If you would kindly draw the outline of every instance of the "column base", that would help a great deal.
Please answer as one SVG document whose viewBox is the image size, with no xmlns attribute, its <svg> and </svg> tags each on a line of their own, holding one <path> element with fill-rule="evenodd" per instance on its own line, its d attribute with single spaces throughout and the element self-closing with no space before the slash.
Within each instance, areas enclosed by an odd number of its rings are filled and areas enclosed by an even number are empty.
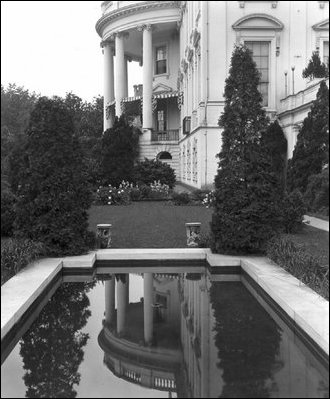
<svg viewBox="0 0 330 399">
<path fill-rule="evenodd" d="M 142 135 L 140 137 L 140 141 L 142 142 L 146 142 L 150 143 L 151 141 L 151 137 L 152 129 L 147 128 L 143 128 L 142 131 Z"/>
</svg>

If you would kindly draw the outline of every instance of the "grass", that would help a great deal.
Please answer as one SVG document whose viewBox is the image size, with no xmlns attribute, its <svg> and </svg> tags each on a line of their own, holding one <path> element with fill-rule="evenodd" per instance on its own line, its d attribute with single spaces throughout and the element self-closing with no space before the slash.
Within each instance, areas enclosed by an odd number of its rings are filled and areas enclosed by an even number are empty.
<svg viewBox="0 0 330 399">
<path fill-rule="evenodd" d="M 212 210 L 201 206 L 176 206 L 172 205 L 167 202 L 145 202 L 134 202 L 130 205 L 126 206 L 92 206 L 89 212 L 89 229 L 95 231 L 97 224 L 106 223 L 112 223 L 112 248 L 182 248 L 186 247 L 186 241 L 185 222 L 201 222 L 201 229 L 204 234 L 209 233 L 209 224 L 211 220 Z"/>
<path fill-rule="evenodd" d="M 302 229 L 297 233 L 288 235 L 292 241 L 296 244 L 304 246 L 306 251 L 313 256 L 318 257 L 323 265 L 329 265 L 329 232 L 309 226 L 304 225 Z"/>
</svg>

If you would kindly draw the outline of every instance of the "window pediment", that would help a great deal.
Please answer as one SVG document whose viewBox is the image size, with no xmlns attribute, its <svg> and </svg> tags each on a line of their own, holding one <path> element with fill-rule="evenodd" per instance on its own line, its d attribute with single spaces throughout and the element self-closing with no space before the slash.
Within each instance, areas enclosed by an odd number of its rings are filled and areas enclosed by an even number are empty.
<svg viewBox="0 0 330 399">
<path fill-rule="evenodd" d="M 272 16 L 264 14 L 251 14 L 240 19 L 232 25 L 233 29 L 236 30 L 278 30 L 276 31 L 282 30 L 284 26 L 279 20 Z"/>
<path fill-rule="evenodd" d="M 329 29 L 329 19 L 325 19 L 327 20 L 324 20 L 312 26 L 313 30 L 318 31 L 324 31 L 322 30 L 328 31 Z"/>
</svg>

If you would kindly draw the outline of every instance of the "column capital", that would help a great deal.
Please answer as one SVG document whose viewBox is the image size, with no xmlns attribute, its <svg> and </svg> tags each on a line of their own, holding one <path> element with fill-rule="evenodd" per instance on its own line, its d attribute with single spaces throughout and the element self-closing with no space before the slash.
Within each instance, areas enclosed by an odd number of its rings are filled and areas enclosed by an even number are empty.
<svg viewBox="0 0 330 399">
<path fill-rule="evenodd" d="M 129 32 L 123 31 L 119 31 L 121 32 L 117 32 L 113 33 L 113 37 L 115 38 L 116 37 L 120 38 L 122 37 L 126 39 L 129 37 Z"/>
<path fill-rule="evenodd" d="M 153 30 L 153 26 L 150 24 L 142 24 L 140 25 L 139 25 L 135 28 L 140 32 L 145 30 L 149 31 Z"/>
<path fill-rule="evenodd" d="M 114 42 L 111 39 L 111 37 L 105 40 L 102 40 L 100 43 L 100 47 L 103 48 L 108 46 L 112 47 L 114 46 Z"/>
</svg>

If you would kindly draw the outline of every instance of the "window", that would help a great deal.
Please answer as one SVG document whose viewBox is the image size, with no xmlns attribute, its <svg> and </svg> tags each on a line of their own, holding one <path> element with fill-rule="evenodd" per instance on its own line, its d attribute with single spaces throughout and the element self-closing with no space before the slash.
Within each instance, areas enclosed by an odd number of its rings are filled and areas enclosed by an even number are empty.
<svg viewBox="0 0 330 399">
<path fill-rule="evenodd" d="M 157 47 L 156 50 L 156 75 L 163 74 L 167 73 L 167 51 L 166 46 L 161 46 L 163 47 Z"/>
<path fill-rule="evenodd" d="M 165 131 L 166 129 L 165 111 L 164 110 L 161 110 L 157 111 L 157 130 L 160 131 Z"/>
<path fill-rule="evenodd" d="M 328 66 L 329 60 L 329 41 L 324 41 L 323 44 L 323 63 L 327 66 Z"/>
<path fill-rule="evenodd" d="M 191 125 L 191 117 L 185 117 L 183 120 L 183 134 L 188 134 L 190 133 Z"/>
<path fill-rule="evenodd" d="M 258 70 L 261 74 L 259 89 L 263 99 L 263 106 L 268 107 L 269 79 L 269 52 L 270 42 L 245 42 L 245 45 L 252 51 L 253 55 L 253 60 L 255 61 Z"/>
</svg>

